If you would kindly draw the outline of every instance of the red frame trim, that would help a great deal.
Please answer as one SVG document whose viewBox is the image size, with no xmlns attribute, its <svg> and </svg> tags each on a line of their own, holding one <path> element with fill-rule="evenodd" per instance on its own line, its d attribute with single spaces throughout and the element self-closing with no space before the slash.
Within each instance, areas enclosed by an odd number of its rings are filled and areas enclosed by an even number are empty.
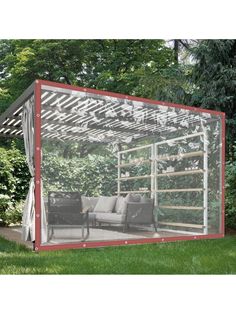
<svg viewBox="0 0 236 314">
<path fill-rule="evenodd" d="M 43 80 L 39 80 L 40 84 L 57 88 L 63 88 L 69 90 L 79 91 L 98 94 L 108 96 L 137 101 L 150 103 L 151 104 L 156 104 L 165 106 L 172 107 L 189 110 L 192 111 L 202 112 L 217 115 L 224 115 L 224 113 L 219 111 L 212 110 L 195 107 L 187 106 L 182 104 L 178 104 L 160 101 L 144 98 L 117 93 L 100 90 L 98 90 L 90 88 L 86 88 L 75 86 L 54 82 Z"/>
<path fill-rule="evenodd" d="M 147 244 L 156 243 L 171 242 L 187 240 L 213 239 L 222 238 L 224 237 L 224 234 L 218 233 L 220 234 L 202 235 L 190 236 L 168 237 L 153 238 L 141 239 L 124 240 L 110 241 L 89 242 L 69 243 L 53 245 L 46 245 L 40 246 L 40 251 L 54 250 L 63 249 L 87 248 L 103 247 L 110 246 L 130 245 Z"/>
<path fill-rule="evenodd" d="M 150 243 L 167 242 L 188 240 L 209 239 L 224 238 L 224 193 L 225 185 L 224 187 L 225 165 L 225 113 L 211 110 L 176 104 L 137 97 L 116 93 L 87 88 L 78 87 L 64 84 L 42 80 L 36 80 L 35 85 L 35 218 L 35 250 L 39 251 L 78 248 L 89 248 L 110 246 L 129 245 Z M 190 235 L 174 237 L 153 238 L 120 240 L 114 241 L 104 241 L 88 242 L 70 243 L 51 245 L 41 245 L 41 91 L 42 85 L 71 90 L 80 91 L 114 97 L 145 102 L 152 104 L 178 108 L 198 112 L 208 113 L 221 116 L 222 120 L 222 171 L 221 175 L 222 193 L 222 202 L 221 231 L 219 234 L 197 235 L 194 236 Z"/>
</svg>

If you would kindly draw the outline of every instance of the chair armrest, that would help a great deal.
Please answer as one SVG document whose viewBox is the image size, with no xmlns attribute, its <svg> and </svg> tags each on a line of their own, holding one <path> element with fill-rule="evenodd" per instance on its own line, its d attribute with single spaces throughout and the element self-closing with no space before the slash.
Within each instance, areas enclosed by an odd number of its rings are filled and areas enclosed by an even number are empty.
<svg viewBox="0 0 236 314">
<path fill-rule="evenodd" d="M 91 212 L 91 208 L 92 210 L 91 206 L 87 206 L 83 208 L 82 207 L 82 211 L 83 213 L 87 212 Z"/>
</svg>

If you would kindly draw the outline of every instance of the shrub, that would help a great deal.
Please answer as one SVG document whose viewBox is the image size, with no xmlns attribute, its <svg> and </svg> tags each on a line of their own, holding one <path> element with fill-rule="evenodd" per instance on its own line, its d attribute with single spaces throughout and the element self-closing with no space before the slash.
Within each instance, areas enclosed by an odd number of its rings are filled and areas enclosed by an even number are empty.
<svg viewBox="0 0 236 314">
<path fill-rule="evenodd" d="M 21 222 L 22 216 L 22 205 L 20 201 L 25 199 L 28 190 L 30 177 L 25 157 L 20 150 L 15 147 L 14 142 L 10 149 L 1 147 L 0 152 L 1 159 L 0 160 L 0 224 L 3 225 L 16 224 Z"/>
<path fill-rule="evenodd" d="M 8 150 L 4 149 L 5 148 L 0 148 L 0 157 L 1 155 L 0 164 L 0 193 L 4 195 L 7 195 L 12 196 L 14 193 L 16 185 L 15 183 L 15 179 L 13 175 L 14 171 L 14 169 L 10 161 L 9 162 Z"/>
<path fill-rule="evenodd" d="M 9 196 L 8 195 L 0 194 L 0 225 L 6 225 L 6 213 L 9 209 L 10 212 L 14 207 L 13 206 L 13 204 Z"/>
<path fill-rule="evenodd" d="M 117 170 L 115 167 L 115 161 L 113 158 L 95 155 L 89 155 L 84 158 L 78 158 L 66 159 L 62 157 L 59 157 L 51 153 L 43 154 L 42 169 L 42 174 L 45 193 L 51 190 L 76 191 L 80 190 L 81 194 L 89 196 L 108 195 L 116 194 L 117 186 Z"/>
<path fill-rule="evenodd" d="M 228 162 L 226 165 L 226 196 L 225 200 L 226 214 L 225 213 L 226 219 L 226 227 L 233 229 L 236 229 L 236 161 L 232 162 Z"/>
<path fill-rule="evenodd" d="M 5 221 L 4 219 L 5 224 L 9 226 L 10 225 L 19 225 L 22 221 L 23 205 L 23 201 L 16 203 L 15 207 L 11 208 L 8 207 L 5 213 Z"/>
<path fill-rule="evenodd" d="M 14 144 L 13 144 L 11 149 L 0 148 L 0 157 L 1 155 L 0 164 L 0 194 L 8 195 L 13 203 L 25 198 L 28 190 L 29 182 L 30 177 L 26 160 L 25 156 L 21 152 L 21 151 L 16 148 Z"/>
<path fill-rule="evenodd" d="M 13 144 L 11 149 L 9 150 L 8 151 L 8 155 L 9 161 L 11 164 L 13 168 L 13 174 L 15 181 L 15 189 L 14 193 L 13 198 L 14 201 L 18 202 L 23 199 L 25 199 L 28 191 L 29 185 L 30 176 L 26 159 L 25 155 L 18 149 L 16 148 L 14 144 Z"/>
</svg>

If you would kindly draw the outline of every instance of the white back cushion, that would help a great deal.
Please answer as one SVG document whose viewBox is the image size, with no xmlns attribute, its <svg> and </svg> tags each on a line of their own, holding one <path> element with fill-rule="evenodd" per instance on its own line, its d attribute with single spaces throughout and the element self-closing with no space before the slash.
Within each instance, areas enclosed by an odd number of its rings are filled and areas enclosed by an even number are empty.
<svg viewBox="0 0 236 314">
<path fill-rule="evenodd" d="M 123 214 L 125 211 L 127 207 L 127 197 L 125 197 L 119 196 L 117 199 L 115 207 L 115 212 L 119 214 Z"/>
<path fill-rule="evenodd" d="M 94 212 L 112 212 L 115 206 L 115 205 L 117 198 L 116 196 L 106 197 L 108 196 L 100 196 L 98 201 L 94 209 Z"/>
</svg>

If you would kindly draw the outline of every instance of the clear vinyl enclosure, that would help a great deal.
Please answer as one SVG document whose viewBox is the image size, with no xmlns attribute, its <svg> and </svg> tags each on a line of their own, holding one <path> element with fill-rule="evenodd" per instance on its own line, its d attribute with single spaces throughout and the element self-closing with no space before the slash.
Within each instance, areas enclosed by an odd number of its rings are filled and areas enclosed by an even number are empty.
<svg viewBox="0 0 236 314">
<path fill-rule="evenodd" d="M 75 91 L 43 85 L 41 95 L 41 173 L 43 185 L 42 193 L 47 219 L 47 241 L 42 245 L 50 245 L 79 242 L 100 242 L 107 241 L 151 239 L 181 236 L 217 234 L 221 232 L 222 182 L 222 133 L 221 116 L 192 109 L 164 104 L 155 104 L 142 100 L 136 100 L 93 92 L 87 90 Z"/>
<path fill-rule="evenodd" d="M 224 236 L 224 113 L 128 96 L 44 81 L 36 81 L 0 118 L 1 126 L 0 135 L 24 138 L 27 160 L 32 178 L 24 210 L 23 225 L 23 235 L 25 240 L 35 241 L 37 249 L 45 249 L 73 247 L 85 247 L 165 241 L 179 239 L 191 239 Z"/>
</svg>

